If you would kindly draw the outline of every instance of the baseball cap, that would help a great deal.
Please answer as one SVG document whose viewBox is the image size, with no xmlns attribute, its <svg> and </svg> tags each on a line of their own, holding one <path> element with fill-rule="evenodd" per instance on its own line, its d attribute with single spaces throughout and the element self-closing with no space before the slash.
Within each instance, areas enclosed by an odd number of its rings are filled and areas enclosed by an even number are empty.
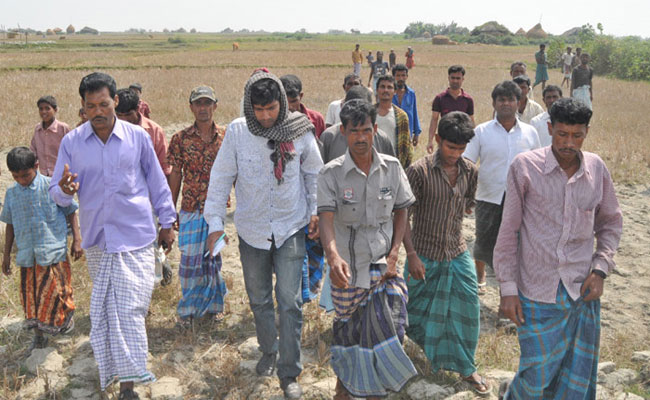
<svg viewBox="0 0 650 400">
<path fill-rule="evenodd" d="M 214 91 L 211 87 L 207 86 L 198 86 L 192 90 L 191 94 L 189 99 L 190 103 L 202 98 L 207 98 L 217 103 L 217 99 Z"/>
</svg>

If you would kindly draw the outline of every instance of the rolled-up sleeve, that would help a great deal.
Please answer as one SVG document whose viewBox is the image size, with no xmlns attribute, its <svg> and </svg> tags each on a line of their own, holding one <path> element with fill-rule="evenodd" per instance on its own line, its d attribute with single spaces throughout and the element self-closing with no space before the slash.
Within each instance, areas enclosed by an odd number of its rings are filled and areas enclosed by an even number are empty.
<svg viewBox="0 0 650 400">
<path fill-rule="evenodd" d="M 608 170 L 604 167 L 603 180 L 603 192 L 602 199 L 597 208 L 594 220 L 594 228 L 596 240 L 596 248 L 592 260 L 591 268 L 600 270 L 607 274 L 611 273 L 615 268 L 614 256 L 618 247 L 622 232 L 622 226 L 623 222 L 622 213 L 615 192 L 612 180 Z"/>
</svg>

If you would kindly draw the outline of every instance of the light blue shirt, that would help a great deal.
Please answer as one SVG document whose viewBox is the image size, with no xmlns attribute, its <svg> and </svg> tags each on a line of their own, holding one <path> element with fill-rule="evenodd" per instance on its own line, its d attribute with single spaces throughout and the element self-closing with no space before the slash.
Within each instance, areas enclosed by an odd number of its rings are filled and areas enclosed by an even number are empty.
<svg viewBox="0 0 650 400">
<path fill-rule="evenodd" d="M 0 221 L 13 225 L 15 241 L 18 250 L 15 263 L 21 267 L 32 267 L 36 264 L 43 266 L 48 266 L 66 260 L 67 244 L 67 228 L 66 217 L 76 211 L 78 207 L 76 202 L 72 201 L 68 207 L 59 207 L 50 197 L 48 190 L 51 179 L 38 173 L 30 185 L 26 187 L 16 183 L 6 191 L 4 207 L 0 216 Z"/>
<path fill-rule="evenodd" d="M 49 191 L 55 202 L 63 207 L 72 203 L 72 197 L 62 192 L 58 184 L 63 174 L 64 164 L 69 164 L 70 172 L 79 174 L 76 180 L 80 185 L 78 195 L 80 206 L 80 221 L 82 236 L 82 247 L 86 249 L 95 246 L 109 253 L 137 250 L 151 244 L 157 237 L 151 210 L 152 206 L 163 228 L 170 228 L 176 218 L 176 212 L 172 202 L 171 192 L 157 158 L 149 134 L 140 127 L 117 119 L 106 144 L 102 142 L 94 132 L 89 121 L 69 133 L 62 139 Z"/>
<path fill-rule="evenodd" d="M 420 136 L 421 130 L 417 108 L 416 95 L 414 91 L 410 87 L 406 86 L 406 91 L 403 96 L 401 104 L 398 103 L 398 96 L 396 93 L 392 99 L 392 103 L 400 108 L 406 112 L 408 116 L 409 122 L 409 128 L 411 136 Z"/>
<path fill-rule="evenodd" d="M 273 150 L 267 146 L 268 139 L 253 135 L 247 127 L 245 117 L 236 119 L 228 126 L 225 137 L 212 168 L 204 214 L 210 233 L 224 230 L 227 198 L 235 181 L 236 210 L 233 218 L 238 234 L 248 244 L 256 248 L 267 250 L 271 248 L 272 238 L 278 248 L 290 237 L 308 224 L 310 217 L 316 214 L 317 178 L 323 164 L 314 135 L 309 132 L 293 142 L 296 154 L 294 158 L 286 164 L 283 175 L 284 181 L 278 185 L 270 156 Z"/>
</svg>

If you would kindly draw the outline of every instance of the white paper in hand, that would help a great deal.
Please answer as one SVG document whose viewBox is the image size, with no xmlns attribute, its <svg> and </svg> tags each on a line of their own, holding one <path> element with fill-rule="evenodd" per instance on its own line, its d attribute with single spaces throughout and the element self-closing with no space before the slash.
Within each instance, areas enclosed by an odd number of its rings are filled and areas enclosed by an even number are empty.
<svg viewBox="0 0 650 400">
<path fill-rule="evenodd" d="M 226 244 L 225 237 L 222 237 L 216 242 L 213 248 L 211 253 L 211 257 L 214 257 L 221 252 L 221 251 L 225 246 Z"/>
</svg>

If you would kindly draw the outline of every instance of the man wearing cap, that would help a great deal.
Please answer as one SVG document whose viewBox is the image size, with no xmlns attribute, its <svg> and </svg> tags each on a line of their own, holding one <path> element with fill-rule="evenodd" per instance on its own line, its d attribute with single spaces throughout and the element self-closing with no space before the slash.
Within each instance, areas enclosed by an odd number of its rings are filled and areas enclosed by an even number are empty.
<svg viewBox="0 0 650 400">
<path fill-rule="evenodd" d="M 130 91 L 131 90 L 132 90 L 138 94 L 139 98 L 138 107 L 138 111 L 147 118 L 150 118 L 150 111 L 151 113 L 150 107 L 148 103 L 142 99 L 142 91 L 143 89 L 141 84 L 139 83 L 134 83 L 129 86 Z"/>
<path fill-rule="evenodd" d="M 182 201 L 179 213 L 179 248 L 181 252 L 179 275 L 183 297 L 179 302 L 177 309 L 181 326 L 189 327 L 194 319 L 208 314 L 217 321 L 222 317 L 226 287 L 221 275 L 222 258 L 220 254 L 213 256 L 207 252 L 208 225 L 203 215 L 211 169 L 225 135 L 225 128 L 218 126 L 213 119 L 213 115 L 217 108 L 217 100 L 213 89 L 208 86 L 199 86 L 192 90 L 189 99 L 189 107 L 195 118 L 194 124 L 174 134 L 171 140 L 168 153 L 168 162 L 172 169 L 169 179 L 173 202 L 176 207 L 182 181 Z"/>
</svg>

